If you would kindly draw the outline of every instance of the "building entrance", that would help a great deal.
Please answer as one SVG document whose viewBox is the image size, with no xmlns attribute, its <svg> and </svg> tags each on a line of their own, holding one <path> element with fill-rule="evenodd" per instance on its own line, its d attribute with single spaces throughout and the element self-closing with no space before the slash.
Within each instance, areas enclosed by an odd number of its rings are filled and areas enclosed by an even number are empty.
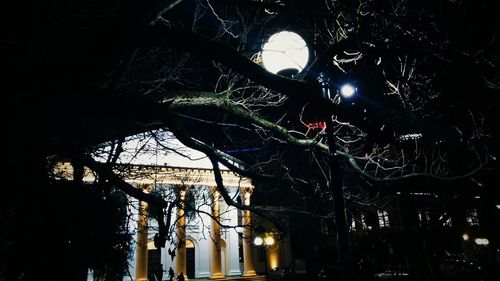
<svg viewBox="0 0 500 281">
<path fill-rule="evenodd" d="M 148 252 L 148 279 L 151 280 L 162 280 L 163 272 L 163 270 L 161 262 L 161 255 L 159 251 L 155 249 L 149 249 Z"/>
</svg>

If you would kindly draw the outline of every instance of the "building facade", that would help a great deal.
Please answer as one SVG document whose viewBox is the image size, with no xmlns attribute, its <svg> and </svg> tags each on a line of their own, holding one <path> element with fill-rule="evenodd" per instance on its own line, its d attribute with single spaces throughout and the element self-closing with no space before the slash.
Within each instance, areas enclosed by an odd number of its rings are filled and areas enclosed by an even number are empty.
<svg viewBox="0 0 500 281">
<path fill-rule="evenodd" d="M 247 210 L 240 210 L 226 203 L 217 188 L 213 170 L 204 168 L 162 167 L 151 165 L 117 165 L 114 171 L 130 184 L 146 193 L 155 193 L 169 202 L 178 202 L 170 213 L 169 238 L 164 247 L 156 248 L 155 237 L 159 232 L 155 210 L 146 203 L 131 197 L 128 198 L 129 230 L 133 237 L 132 248 L 133 254 L 123 280 L 169 280 L 169 272 L 173 271 L 175 280 L 181 273 L 185 280 L 196 278 L 223 279 L 233 277 L 246 277 L 245 280 L 263 280 L 266 271 L 276 268 L 287 261 L 282 260 L 282 252 L 286 256 L 290 256 L 289 239 L 277 239 L 277 244 L 264 250 L 253 245 L 253 229 L 263 221 L 254 222 L 255 217 Z M 249 179 L 240 176 L 229 170 L 221 170 L 222 181 L 228 196 L 235 202 L 250 205 L 254 187 Z M 61 162 L 53 168 L 58 177 L 71 180 L 73 176 L 73 168 L 70 163 Z M 83 180 L 90 183 L 96 180 L 95 175 L 86 169 Z M 90 270 L 86 280 L 95 280 Z"/>
<path fill-rule="evenodd" d="M 154 239 L 158 232 L 158 222 L 152 218 L 152 212 L 146 202 L 141 202 L 131 198 L 129 207 L 131 218 L 129 227 L 134 237 L 133 258 L 130 262 L 129 272 L 123 280 L 169 280 L 170 268 L 174 273 L 175 278 L 180 274 L 184 275 L 185 279 L 200 278 L 220 279 L 237 276 L 252 277 L 258 281 L 255 264 L 261 269 L 262 264 L 254 254 L 255 249 L 252 243 L 252 216 L 250 211 L 243 211 L 229 205 L 220 197 L 212 169 L 142 166 L 127 167 L 126 178 L 129 183 L 145 192 L 156 192 L 168 201 L 179 200 L 179 205 L 172 210 L 170 219 L 171 223 L 169 231 L 171 239 L 167 242 L 164 248 L 156 249 Z M 223 182 L 230 198 L 246 205 L 251 205 L 251 195 L 254 187 L 249 180 L 227 170 L 221 170 Z M 268 266 L 275 267 L 279 265 L 279 251 L 273 248 L 266 256 Z"/>
<path fill-rule="evenodd" d="M 171 215 L 171 239 L 159 252 L 154 244 L 154 238 L 158 231 L 156 222 L 148 218 L 147 205 L 143 202 L 132 202 L 138 207 L 133 209 L 138 219 L 132 222 L 130 226 L 132 231 L 136 233 L 136 243 L 134 259 L 131 263 L 130 274 L 126 279 L 144 280 L 154 278 L 168 280 L 168 272 L 171 267 L 176 275 L 184 274 L 186 278 L 222 278 L 226 276 L 254 275 L 255 272 L 251 266 L 254 261 L 249 261 L 250 266 L 245 272 L 244 262 L 240 257 L 242 245 L 246 241 L 240 241 L 241 232 L 238 226 L 238 210 L 222 201 L 216 189 L 212 170 L 205 169 L 183 168 L 163 168 L 155 173 L 156 178 L 152 180 L 138 176 L 131 183 L 138 187 L 157 192 L 172 200 L 176 199 L 189 208 L 175 208 Z M 251 193 L 253 187 L 248 179 L 244 179 L 229 171 L 223 171 L 223 180 L 231 198 L 235 198 L 241 194 Z M 157 273 L 163 271 L 163 275 Z"/>
</svg>

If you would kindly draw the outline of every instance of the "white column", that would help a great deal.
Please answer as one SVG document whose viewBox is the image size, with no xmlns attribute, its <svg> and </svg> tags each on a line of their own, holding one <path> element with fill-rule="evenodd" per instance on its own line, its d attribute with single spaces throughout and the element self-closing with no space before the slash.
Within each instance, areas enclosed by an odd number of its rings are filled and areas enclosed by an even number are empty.
<svg viewBox="0 0 500 281">
<path fill-rule="evenodd" d="M 176 236 L 177 240 L 176 261 L 176 268 L 175 273 L 177 277 L 181 272 L 184 276 L 185 280 L 187 280 L 186 265 L 186 219 L 184 209 L 186 190 L 184 187 L 179 192 L 180 207 L 177 210 Z"/>
<path fill-rule="evenodd" d="M 220 195 L 218 191 L 214 188 L 212 192 L 212 214 L 213 218 L 211 220 L 211 241 L 210 245 L 211 259 L 211 274 L 210 279 L 224 278 L 224 275 L 221 271 L 221 247 L 220 242 L 221 238 L 220 216 L 220 210 L 219 201 Z"/>
<path fill-rule="evenodd" d="M 136 281 L 147 281 L 148 263 L 148 249 L 147 245 L 148 241 L 148 216 L 147 209 L 148 205 L 146 202 L 140 201 L 139 204 L 139 211 L 138 224 L 137 235 L 136 258 L 135 268 L 136 272 Z"/>
<path fill-rule="evenodd" d="M 138 205 L 137 233 L 137 239 L 135 261 L 135 275 L 136 281 L 147 281 L 148 265 L 148 246 L 147 248 L 148 240 L 148 210 L 147 212 L 148 205 L 145 201 L 140 201 Z M 152 191 L 152 185 L 148 184 L 142 184 L 137 187 L 143 191 L 143 192 L 148 193 Z"/>
<path fill-rule="evenodd" d="M 136 200 L 132 198 L 129 199 L 129 204 L 131 205 L 130 212 L 130 216 L 133 218 L 137 218 L 137 219 L 131 219 L 129 221 L 128 226 L 129 230 L 132 235 L 137 235 L 137 221 L 139 214 L 138 216 L 139 201 Z M 134 254 L 132 257 L 132 259 L 129 264 L 128 273 L 130 273 L 130 275 L 126 274 L 123 278 L 123 281 L 133 281 L 135 277 L 136 273 L 135 269 L 136 259 L 136 255 Z M 136 243 L 132 243 L 131 246 L 131 251 L 135 253 L 137 246 Z"/>
<path fill-rule="evenodd" d="M 164 265 L 163 268 L 166 272 L 164 272 L 163 276 L 163 280 L 169 280 L 169 276 L 168 272 L 171 267 L 175 272 L 176 268 L 176 261 L 175 256 L 173 257 L 171 256 L 169 250 L 170 252 L 173 248 L 174 249 L 176 238 L 175 233 L 172 240 L 166 242 L 166 246 L 162 250 L 162 256 L 161 254 L 162 260 Z M 172 222 L 176 222 L 177 214 L 176 212 L 172 212 L 170 215 L 170 221 Z M 168 191 L 171 192 L 174 190 L 174 186 L 172 186 L 167 187 L 172 189 Z"/>
<path fill-rule="evenodd" d="M 244 266 L 244 271 L 242 276 L 255 276 L 256 274 L 254 267 L 253 258 L 253 248 L 251 243 L 252 237 L 252 231 L 250 227 L 251 225 L 251 214 L 249 210 L 245 210 L 242 220 L 243 228 L 243 248 L 244 262 L 243 260 Z M 253 188 L 243 188 L 241 193 L 242 197 L 243 204 L 249 206 L 250 204 L 250 198 Z"/>
</svg>

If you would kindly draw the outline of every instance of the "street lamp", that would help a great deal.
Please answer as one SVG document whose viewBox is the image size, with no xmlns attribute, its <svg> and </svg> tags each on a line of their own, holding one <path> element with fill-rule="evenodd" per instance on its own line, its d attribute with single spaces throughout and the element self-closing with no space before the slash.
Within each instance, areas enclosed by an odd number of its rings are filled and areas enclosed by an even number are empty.
<svg viewBox="0 0 500 281">
<path fill-rule="evenodd" d="M 341 96 L 345 98 L 349 98 L 353 97 L 357 90 L 354 86 L 349 83 L 345 83 L 347 84 L 342 85 L 339 90 Z"/>
<path fill-rule="evenodd" d="M 260 236 L 256 236 L 254 239 L 254 245 L 257 246 L 262 246 L 264 242 L 264 239 Z"/>
<path fill-rule="evenodd" d="M 309 59 L 309 51 L 306 42 L 296 33 L 289 31 L 281 31 L 271 36 L 265 44 L 264 42 L 261 53 L 262 61 L 264 68 L 270 72 L 276 74 L 280 74 L 284 72 L 290 73 L 291 72 L 298 73 L 303 70 Z"/>
<path fill-rule="evenodd" d="M 335 216 L 335 222 L 337 229 L 337 235 L 339 259 L 340 266 L 341 280 L 346 281 L 351 280 L 351 262 L 349 240 L 347 224 L 345 212 L 345 206 L 343 188 L 343 182 L 341 176 L 339 157 L 336 152 L 334 132 L 334 124 L 331 116 L 327 116 L 325 124 L 326 124 L 326 130 L 328 146 L 330 175 L 329 182 L 329 186 L 333 195 L 333 201 Z"/>
<path fill-rule="evenodd" d="M 264 244 L 267 246 L 271 246 L 275 244 L 275 242 L 274 238 L 272 234 L 269 235 L 264 238 Z"/>
<path fill-rule="evenodd" d="M 263 247 L 265 254 L 265 262 L 264 260 L 265 268 L 265 276 L 266 281 L 268 279 L 267 274 L 268 276 L 268 264 L 267 266 L 268 261 L 267 248 L 270 247 L 274 246 L 276 242 L 274 236 L 275 235 L 271 232 L 266 232 L 262 233 L 257 233 L 253 240 L 253 244 L 258 247 Z"/>
<path fill-rule="evenodd" d="M 466 233 L 465 232 L 462 236 L 462 238 L 464 241 L 468 241 L 470 238 L 468 234 Z"/>
<path fill-rule="evenodd" d="M 349 242 L 349 235 L 345 211 L 342 174 L 340 168 L 339 157 L 336 152 L 334 125 L 332 116 L 334 112 L 327 110 L 322 117 L 325 123 L 326 135 L 328 147 L 328 158 L 330 170 L 328 184 L 333 196 L 333 204 L 335 216 L 335 222 L 337 230 L 337 240 L 339 259 L 341 280 L 346 281 L 351 280 L 351 258 Z M 322 98 L 332 103 L 340 103 L 341 99 L 348 100 L 354 98 L 357 93 L 357 87 L 348 82 L 340 83 L 333 82 L 330 75 L 321 72 L 317 79 L 322 88 Z M 332 95 L 332 89 L 336 91 L 337 95 Z"/>
<path fill-rule="evenodd" d="M 333 195 L 335 218 L 335 223 L 337 227 L 337 237 L 339 252 L 339 259 L 341 267 L 341 278 L 345 281 L 350 280 L 351 272 L 349 241 L 347 224 L 345 214 L 345 207 L 343 189 L 343 183 L 341 177 L 338 155 L 336 153 L 335 140 L 333 127 L 332 112 L 328 112 L 326 116 L 322 116 L 325 121 L 329 155 L 330 178 L 328 183 Z M 261 54 L 264 68 L 274 74 L 289 73 L 288 69 L 293 69 L 298 73 L 304 68 L 309 59 L 309 51 L 305 42 L 300 36 L 295 33 L 288 31 L 283 31 L 273 35 L 269 39 L 263 46 Z M 318 80 L 322 88 L 322 97 L 329 102 L 334 102 L 337 98 L 331 95 L 333 89 L 344 99 L 352 99 L 357 92 L 357 88 L 350 84 L 334 85 L 330 81 L 330 77 L 323 73 L 318 75 Z M 265 245 L 265 239 L 256 237 L 257 241 L 254 240 L 254 244 Z M 267 251 L 266 253 L 266 279 L 267 277 Z"/>
</svg>

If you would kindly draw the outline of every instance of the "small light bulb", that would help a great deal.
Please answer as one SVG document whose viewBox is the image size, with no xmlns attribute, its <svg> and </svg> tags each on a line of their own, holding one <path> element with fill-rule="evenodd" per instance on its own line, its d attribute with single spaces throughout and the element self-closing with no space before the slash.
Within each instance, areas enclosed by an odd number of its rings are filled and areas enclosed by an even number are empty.
<svg viewBox="0 0 500 281">
<path fill-rule="evenodd" d="M 356 88 L 349 84 L 344 84 L 340 89 L 340 93 L 343 97 L 347 98 L 351 97 L 355 94 L 356 90 Z"/>
</svg>

